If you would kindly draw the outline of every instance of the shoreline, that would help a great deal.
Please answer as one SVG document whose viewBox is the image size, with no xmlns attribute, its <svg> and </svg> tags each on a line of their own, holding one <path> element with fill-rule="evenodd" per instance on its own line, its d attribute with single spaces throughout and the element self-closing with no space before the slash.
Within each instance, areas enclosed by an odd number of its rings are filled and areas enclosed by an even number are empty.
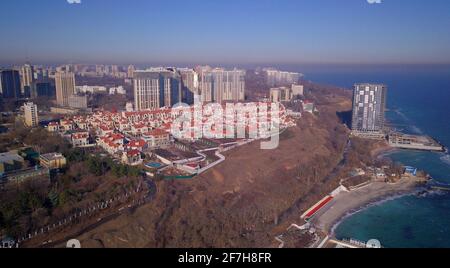
<svg viewBox="0 0 450 268">
<path fill-rule="evenodd" d="M 329 236 L 334 236 L 334 232 L 341 222 L 350 216 L 362 211 L 372 206 L 383 202 L 419 192 L 421 187 L 427 181 L 424 179 L 402 179 L 394 184 L 390 184 L 382 182 L 373 182 L 367 185 L 349 192 L 344 192 L 337 195 L 331 203 L 323 211 L 318 213 L 311 221 L 314 226 L 322 231 Z"/>
</svg>

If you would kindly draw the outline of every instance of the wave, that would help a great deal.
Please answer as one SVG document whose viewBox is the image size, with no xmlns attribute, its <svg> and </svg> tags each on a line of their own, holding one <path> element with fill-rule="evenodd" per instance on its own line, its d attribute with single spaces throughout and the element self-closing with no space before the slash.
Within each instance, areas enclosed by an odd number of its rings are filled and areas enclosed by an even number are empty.
<svg viewBox="0 0 450 268">
<path fill-rule="evenodd" d="M 444 163 L 448 165 L 450 165 L 450 155 L 448 154 L 443 155 L 441 158 L 440 156 L 440 160 Z"/>
<path fill-rule="evenodd" d="M 424 134 L 422 130 L 418 127 L 414 125 L 412 125 L 409 127 L 411 130 L 411 131 L 417 134 Z"/>
<path fill-rule="evenodd" d="M 415 196 L 418 198 L 427 198 L 435 196 L 443 196 L 448 194 L 448 192 L 447 191 L 437 190 L 427 190 L 426 192 L 420 193 Z"/>
<path fill-rule="evenodd" d="M 402 121 L 408 125 L 407 128 L 412 132 L 416 134 L 420 134 L 423 135 L 424 133 L 418 126 L 414 125 L 410 118 L 403 113 L 401 109 L 394 109 L 396 110 L 392 110 L 402 119 Z"/>
</svg>

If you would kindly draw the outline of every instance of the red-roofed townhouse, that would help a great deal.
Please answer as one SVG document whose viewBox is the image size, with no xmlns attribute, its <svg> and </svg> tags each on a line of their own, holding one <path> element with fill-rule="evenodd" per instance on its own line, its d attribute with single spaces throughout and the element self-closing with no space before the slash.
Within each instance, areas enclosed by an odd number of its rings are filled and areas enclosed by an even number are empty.
<svg viewBox="0 0 450 268">
<path fill-rule="evenodd" d="M 142 164 L 143 161 L 141 157 L 141 152 L 137 150 L 129 150 L 131 151 L 123 152 L 122 157 L 122 162 L 129 165 L 137 165 Z"/>
<path fill-rule="evenodd" d="M 169 132 L 166 131 L 161 129 L 155 129 L 153 130 L 148 132 L 142 135 L 142 137 L 148 144 L 149 148 L 153 149 L 160 148 L 164 148 L 170 145 L 170 137 Z"/>
</svg>

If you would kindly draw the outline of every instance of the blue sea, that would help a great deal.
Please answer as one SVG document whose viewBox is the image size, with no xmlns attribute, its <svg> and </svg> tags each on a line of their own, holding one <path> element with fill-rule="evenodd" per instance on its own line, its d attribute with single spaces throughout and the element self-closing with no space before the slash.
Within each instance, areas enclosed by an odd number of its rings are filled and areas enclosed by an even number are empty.
<svg viewBox="0 0 450 268">
<path fill-rule="evenodd" d="M 289 67 L 292 71 L 296 70 L 305 74 L 305 79 L 316 82 L 350 88 L 354 83 L 365 82 L 383 83 L 388 86 L 388 111 L 386 115 L 389 121 L 404 132 L 429 135 L 437 139 L 448 148 L 450 147 L 450 66 L 438 65 L 412 65 L 402 66 L 398 65 L 362 66 L 339 66 L 317 66 Z M 336 227 L 335 232 L 337 238 L 353 238 L 364 241 L 371 239 L 379 239 L 384 247 L 405 247 L 410 248 L 445 247 L 450 248 L 450 192 L 433 192 L 421 197 L 412 195 L 395 198 L 374 204 L 346 218 Z M 420 152 L 414 151 L 398 151 L 388 155 L 393 160 L 425 170 L 438 182 L 450 185 L 450 155 L 443 153 Z"/>
</svg>

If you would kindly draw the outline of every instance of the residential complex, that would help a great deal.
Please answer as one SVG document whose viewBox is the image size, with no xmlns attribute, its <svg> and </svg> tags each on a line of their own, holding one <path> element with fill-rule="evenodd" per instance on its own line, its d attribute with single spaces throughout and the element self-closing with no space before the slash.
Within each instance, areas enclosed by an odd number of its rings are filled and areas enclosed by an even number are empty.
<svg viewBox="0 0 450 268">
<path fill-rule="evenodd" d="M 304 90 L 304 86 L 302 85 L 293 84 L 291 87 L 283 87 L 271 88 L 270 91 L 270 100 L 273 102 L 287 102 L 292 100 L 301 96 L 303 96 Z"/>
<path fill-rule="evenodd" d="M 275 69 L 270 68 L 269 68 L 262 69 L 266 76 L 266 82 L 269 86 L 273 87 L 278 86 L 284 86 L 298 83 L 299 80 L 303 75 L 299 73 L 293 72 L 280 71 Z"/>
<path fill-rule="evenodd" d="M 199 91 L 201 95 L 201 100 L 204 102 L 214 102 L 218 103 L 227 102 L 236 102 L 245 100 L 245 70 L 240 70 L 236 69 L 232 70 L 227 70 L 220 68 L 211 69 L 208 65 L 204 67 L 197 67 L 199 75 Z"/>
</svg>

